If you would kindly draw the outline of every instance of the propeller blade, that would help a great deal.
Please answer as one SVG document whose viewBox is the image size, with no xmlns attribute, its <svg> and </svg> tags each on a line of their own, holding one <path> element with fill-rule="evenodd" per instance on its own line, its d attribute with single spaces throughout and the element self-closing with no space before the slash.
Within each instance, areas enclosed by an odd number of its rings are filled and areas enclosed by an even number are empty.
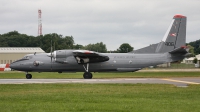
<svg viewBox="0 0 200 112">
<path fill-rule="evenodd" d="M 54 43 L 54 50 L 53 48 L 54 52 L 56 50 L 55 47 L 55 40 Z"/>
<path fill-rule="evenodd" d="M 52 56 L 53 58 L 52 53 L 52 38 L 51 41 L 51 71 L 52 69 Z"/>
</svg>

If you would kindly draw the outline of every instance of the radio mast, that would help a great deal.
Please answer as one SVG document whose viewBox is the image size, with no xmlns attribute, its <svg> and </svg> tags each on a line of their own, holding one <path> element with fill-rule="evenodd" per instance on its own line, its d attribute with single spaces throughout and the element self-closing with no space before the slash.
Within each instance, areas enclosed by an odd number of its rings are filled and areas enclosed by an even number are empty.
<svg viewBox="0 0 200 112">
<path fill-rule="evenodd" d="M 40 8 L 38 11 L 38 36 L 42 35 L 42 22 L 41 15 L 42 13 Z"/>
</svg>

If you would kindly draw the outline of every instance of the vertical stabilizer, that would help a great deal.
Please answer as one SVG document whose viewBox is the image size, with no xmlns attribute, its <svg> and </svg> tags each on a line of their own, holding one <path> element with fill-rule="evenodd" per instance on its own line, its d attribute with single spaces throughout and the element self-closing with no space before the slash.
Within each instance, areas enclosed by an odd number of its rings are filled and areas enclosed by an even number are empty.
<svg viewBox="0 0 200 112">
<path fill-rule="evenodd" d="M 186 16 L 180 15 L 175 15 L 173 18 L 173 19 L 169 27 L 162 40 L 158 45 L 155 52 L 158 53 L 162 53 L 169 52 L 175 49 L 180 47 L 185 46 L 186 38 L 186 23 L 187 19 Z"/>
</svg>

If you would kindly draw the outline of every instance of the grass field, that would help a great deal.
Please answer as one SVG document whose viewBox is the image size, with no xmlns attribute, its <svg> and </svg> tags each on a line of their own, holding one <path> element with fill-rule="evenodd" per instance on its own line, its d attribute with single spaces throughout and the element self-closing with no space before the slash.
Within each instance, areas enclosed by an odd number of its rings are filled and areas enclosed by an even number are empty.
<svg viewBox="0 0 200 112">
<path fill-rule="evenodd" d="M 177 77 L 200 77 L 200 72 L 195 72 L 190 71 L 186 72 L 136 72 L 118 73 L 93 73 L 93 78 L 153 78 L 157 77 L 160 78 Z M 72 78 L 83 78 L 83 74 L 82 72 L 74 73 L 61 73 L 63 74 L 47 72 L 40 73 L 34 72 L 30 74 L 32 74 L 34 79 L 42 79 L 40 78 L 50 79 L 57 78 L 55 79 Z M 24 79 L 25 77 L 25 73 L 23 72 L 0 72 L 0 79 L 4 79 L 8 78 L 15 79 L 19 79 L 17 78 Z"/>
<path fill-rule="evenodd" d="M 200 108 L 200 85 L 190 85 L 186 88 L 175 87 L 174 85 L 152 84 L 0 84 L 0 112 L 69 112 L 80 112 L 78 111 L 87 112 L 152 112 L 199 112 Z M 123 78 L 146 77 L 200 77 L 200 72 L 191 72 L 145 72 L 123 73 L 93 73 L 94 78 Z M 82 73 L 61 73 L 63 74 L 55 73 L 36 73 L 32 72 L 33 78 L 46 78 L 44 79 L 53 78 L 82 78 Z M 15 79 L 20 78 L 25 78 L 25 72 L 0 72 L 0 79 L 11 78 Z"/>
<path fill-rule="evenodd" d="M 65 111 L 75 112 L 79 111 L 86 112 L 117 112 L 199 112 L 200 108 L 200 85 L 191 85 L 186 88 L 179 88 L 172 85 L 145 84 L 26 84 L 18 85 L 0 85 L 0 111 L 3 112 L 67 112 Z"/>
</svg>

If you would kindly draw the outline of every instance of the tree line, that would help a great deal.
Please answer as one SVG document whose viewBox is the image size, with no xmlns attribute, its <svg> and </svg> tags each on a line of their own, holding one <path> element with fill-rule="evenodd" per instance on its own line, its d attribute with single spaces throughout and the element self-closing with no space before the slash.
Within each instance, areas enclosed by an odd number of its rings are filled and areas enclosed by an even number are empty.
<svg viewBox="0 0 200 112">
<path fill-rule="evenodd" d="M 103 53 L 110 52 L 115 52 L 124 53 L 128 52 L 133 51 L 133 47 L 126 43 L 121 44 L 119 48 L 117 50 L 113 51 L 107 51 L 106 45 L 102 42 L 97 43 L 93 44 L 89 44 L 84 46 L 80 44 L 75 44 L 73 36 L 65 36 L 55 33 L 48 34 L 37 36 L 31 36 L 24 34 L 22 34 L 16 31 L 12 31 L 4 34 L 0 34 L 0 47 L 39 47 L 45 51 L 46 52 L 50 52 L 51 50 L 51 45 L 53 46 L 53 50 L 68 49 L 81 49 L 90 50 Z"/>
<path fill-rule="evenodd" d="M 82 49 L 94 51 L 103 53 L 110 52 L 121 53 L 125 53 L 133 51 L 134 48 L 129 44 L 128 43 L 124 43 L 119 46 L 119 48 L 113 51 L 108 51 L 105 44 L 103 42 L 99 42 L 94 44 L 89 44 L 84 46 L 80 44 L 75 44 L 73 36 L 65 36 L 55 33 L 47 34 L 39 36 L 32 36 L 24 34 L 19 33 L 16 31 L 12 31 L 4 34 L 0 34 L 0 47 L 38 47 L 42 48 L 45 52 L 50 52 L 51 50 L 51 43 L 53 46 L 53 50 L 68 49 Z M 200 39 L 195 41 L 187 43 L 187 45 L 190 49 L 190 51 L 188 51 L 194 55 L 200 54 Z"/>
<path fill-rule="evenodd" d="M 188 43 L 188 46 L 189 44 L 191 51 L 190 49 L 191 53 L 196 54 L 194 55 L 200 54 L 200 38 L 199 40 L 193 41 Z"/>
</svg>

